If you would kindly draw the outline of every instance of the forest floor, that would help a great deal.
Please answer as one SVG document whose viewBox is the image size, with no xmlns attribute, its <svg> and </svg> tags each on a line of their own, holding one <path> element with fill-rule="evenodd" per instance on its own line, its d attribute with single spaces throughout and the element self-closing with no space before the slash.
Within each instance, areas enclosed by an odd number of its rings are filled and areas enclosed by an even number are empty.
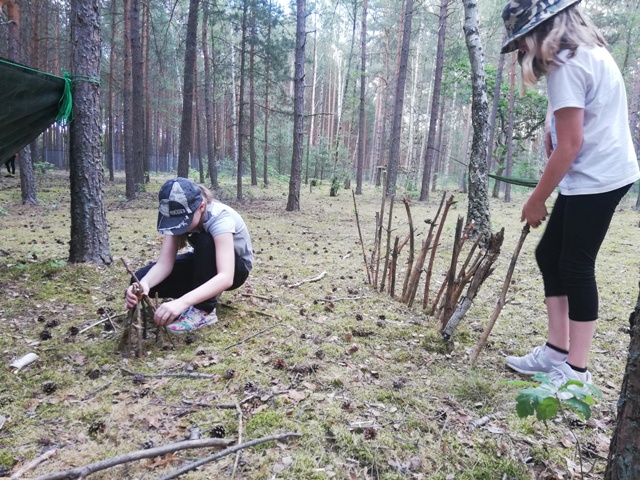
<svg viewBox="0 0 640 480">
<path fill-rule="evenodd" d="M 66 172 L 49 172 L 38 177 L 38 206 L 21 206 L 19 178 L 3 178 L 0 187 L 0 218 L 3 224 L 0 257 L 0 476 L 8 476 L 52 448 L 56 453 L 24 475 L 24 479 L 77 467 L 129 452 L 182 440 L 199 431 L 202 438 L 221 434 L 235 443 L 293 431 L 300 436 L 247 448 L 183 475 L 189 479 L 530 479 L 580 479 L 580 457 L 585 479 L 602 478 L 628 349 L 628 317 L 636 303 L 640 258 L 637 254 L 640 213 L 633 210 L 634 198 L 626 198 L 618 209 L 598 262 L 601 314 L 589 364 L 596 386 L 603 392 L 586 423 L 573 416 L 546 423 L 517 416 L 515 398 L 520 388 L 504 382 L 521 378 L 504 366 L 504 355 L 525 353 L 544 341 L 546 325 L 542 288 L 533 253 L 542 229 L 533 230 L 524 243 L 506 305 L 474 370 L 468 359 L 494 307 L 521 230 L 520 210 L 526 191 L 514 194 L 512 203 L 491 200 L 493 230 L 506 229 L 500 260 L 453 337 L 452 350 L 442 343 L 435 322 L 417 305 L 411 308 L 368 286 L 350 189 L 329 198 L 329 184 L 303 189 L 300 212 L 286 213 L 287 184 L 244 188 L 245 202 L 234 202 L 234 179 L 216 195 L 233 206 L 247 219 L 255 251 L 255 266 L 244 288 L 222 294 L 217 324 L 158 346 L 151 327 L 142 358 L 124 358 L 117 350 L 124 319 L 123 293 L 129 281 L 121 257 L 135 270 L 155 258 L 162 242 L 156 231 L 156 193 L 165 177 L 155 177 L 134 202 L 124 200 L 124 179 L 108 184 L 105 200 L 113 265 L 67 264 L 70 223 L 69 186 Z M 92 474 L 93 479 L 158 479 L 184 464 L 214 454 L 214 449 L 189 449 L 118 466 Z M 454 193 L 457 201 L 447 217 L 433 279 L 433 290 L 442 282 L 450 257 L 456 218 L 466 213 L 465 195 Z M 368 257 L 373 244 L 375 216 L 381 205 L 381 191 L 369 185 L 356 202 Z M 420 244 L 438 207 L 442 191 L 427 202 L 412 201 L 411 212 Z M 393 234 L 404 238 L 409 231 L 404 204 L 395 199 Z M 39 355 L 38 360 L 16 373 L 8 364 L 30 352 Z M 163 375 L 205 373 L 207 378 Z M 116 333 L 107 320 L 107 314 L 115 316 Z M 400 266 L 397 283 L 401 285 L 405 270 Z M 583 451 L 578 457 L 574 433 Z M 221 407 L 238 404 L 242 410 Z"/>
</svg>

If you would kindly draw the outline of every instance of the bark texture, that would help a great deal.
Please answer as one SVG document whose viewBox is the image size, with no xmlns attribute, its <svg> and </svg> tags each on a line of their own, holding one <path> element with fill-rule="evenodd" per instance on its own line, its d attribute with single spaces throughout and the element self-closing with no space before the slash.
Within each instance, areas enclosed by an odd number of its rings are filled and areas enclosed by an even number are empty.
<svg viewBox="0 0 640 480">
<path fill-rule="evenodd" d="M 616 425 L 611 442 L 607 467 L 605 473 L 605 480 L 632 480 L 640 478 L 640 436 L 638 432 L 640 428 L 640 294 L 639 294 L 636 306 L 629 319 L 631 337 L 626 367 L 620 397 L 618 401 L 618 411 Z"/>
<path fill-rule="evenodd" d="M 70 126 L 70 179 L 71 201 L 71 236 L 69 261 L 74 263 L 87 262 L 110 264 L 112 260 L 110 252 L 107 220 L 103 202 L 104 192 L 101 139 L 100 64 L 101 37 L 99 23 L 99 0 L 72 0 L 71 5 L 71 17 L 72 69 L 76 76 L 73 83 L 74 119 Z"/>
<path fill-rule="evenodd" d="M 304 72 L 305 52 L 306 34 L 305 30 L 306 10 L 306 0 L 296 0 L 297 8 L 295 60 L 294 87 L 294 105 L 293 148 L 288 199 L 286 211 L 300 211 L 300 196 L 302 167 L 304 124 Z"/>
<path fill-rule="evenodd" d="M 488 118 L 489 114 L 484 63 L 484 54 L 478 27 L 478 9 L 477 0 L 464 0 L 465 17 L 464 30 L 471 67 L 472 75 L 472 115 L 473 135 L 468 174 L 468 200 L 467 223 L 474 223 L 474 231 L 478 236 L 488 239 L 491 234 L 490 211 L 489 205 L 488 148 L 489 125 Z"/>
</svg>

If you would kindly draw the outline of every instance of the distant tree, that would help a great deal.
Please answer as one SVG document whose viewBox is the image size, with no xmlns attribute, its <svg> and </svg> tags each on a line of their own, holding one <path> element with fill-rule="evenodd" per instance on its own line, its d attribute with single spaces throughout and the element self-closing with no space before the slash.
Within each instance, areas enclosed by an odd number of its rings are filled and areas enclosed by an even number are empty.
<svg viewBox="0 0 640 480">
<path fill-rule="evenodd" d="M 71 67 L 76 76 L 84 79 L 74 82 L 73 93 L 73 121 L 70 125 L 70 164 L 71 222 L 69 261 L 75 263 L 86 262 L 109 264 L 113 261 L 110 253 L 108 227 L 103 199 L 104 195 L 104 183 L 102 166 L 100 88 L 100 64 L 101 36 L 99 22 L 99 0 L 72 0 L 70 6 L 71 44 L 72 52 Z"/>
<path fill-rule="evenodd" d="M 286 211 L 300 211 L 300 197 L 302 166 L 304 128 L 304 71 L 305 53 L 306 33 L 305 29 L 306 11 L 306 0 L 296 0 L 296 33 L 295 56 L 294 79 L 294 110 L 293 133 L 293 147 L 288 199 Z"/>
<path fill-rule="evenodd" d="M 358 132 L 357 160 L 356 181 L 356 194 L 362 194 L 362 182 L 365 150 L 364 146 L 365 136 L 365 108 L 366 74 L 366 32 L 367 0 L 363 0 L 363 5 L 361 31 L 361 65 L 360 88 L 360 100 L 359 109 Z"/>
<path fill-rule="evenodd" d="M 244 143 L 245 133 L 245 103 L 244 99 L 245 87 L 245 74 L 246 54 L 247 32 L 248 0 L 242 0 L 242 7 L 241 39 L 240 58 L 239 86 L 238 105 L 238 128 L 237 143 L 238 147 L 237 168 L 237 200 L 243 200 L 242 183 L 242 179 L 244 167 Z"/>
<path fill-rule="evenodd" d="M 407 66 L 412 25 L 413 9 L 413 0 L 407 0 L 405 7 L 405 11 L 399 64 L 394 101 L 394 105 L 391 138 L 391 144 L 389 154 L 386 195 L 392 195 L 395 191 L 399 164 L 400 152 L 401 125 L 403 108 Z"/>
<path fill-rule="evenodd" d="M 438 38 L 436 56 L 436 62 L 434 72 L 433 88 L 426 147 L 424 152 L 422 184 L 421 189 L 420 200 L 429 200 L 429 186 L 431 178 L 431 169 L 435 155 L 436 130 L 440 100 L 442 81 L 444 60 L 447 18 L 449 0 L 440 0 Z"/>
<path fill-rule="evenodd" d="M 178 155 L 178 165 L 177 174 L 181 177 L 188 177 L 190 165 L 189 160 L 192 144 L 193 122 L 193 104 L 195 83 L 194 79 L 196 60 L 197 34 L 198 16 L 199 0 L 190 0 L 189 6 L 183 76 L 183 102 L 180 133 L 180 139 Z"/>
<path fill-rule="evenodd" d="M 133 95 L 132 76 L 132 57 L 130 35 L 131 37 L 131 0 L 124 0 L 123 4 L 124 26 L 124 44 L 123 73 L 124 77 L 123 82 L 123 126 L 124 148 L 125 178 L 126 176 L 125 191 L 125 195 L 128 200 L 132 200 L 136 198 L 138 188 L 136 184 L 136 171 L 133 145 L 134 139 L 133 134 L 132 99 Z"/>
<path fill-rule="evenodd" d="M 141 0 L 131 0 L 130 40 L 131 46 L 132 90 L 132 131 L 133 139 L 132 148 L 134 171 L 134 181 L 136 185 L 136 190 L 140 190 L 140 185 L 144 183 L 145 174 L 149 172 L 144 171 L 145 145 L 145 120 L 144 103 L 145 99 L 144 88 L 143 63 L 143 56 L 141 34 Z"/>
<path fill-rule="evenodd" d="M 28 63 L 25 59 L 21 58 L 21 45 L 20 38 L 21 16 L 20 2 L 16 0 L 11 0 L 6 3 L 7 8 L 8 28 L 8 55 L 10 60 L 21 63 Z M 20 173 L 21 195 L 22 204 L 38 205 L 35 176 L 32 163 L 30 146 L 26 146 L 22 151 L 18 157 Z"/>
<path fill-rule="evenodd" d="M 202 37 L 202 49 L 204 61 L 204 94 L 205 110 L 206 132 L 206 138 L 208 165 L 208 171 L 212 189 L 219 189 L 218 181 L 217 160 L 215 152 L 215 144 L 214 113 L 213 109 L 214 95 L 213 96 L 214 87 L 211 62 L 212 64 L 212 60 L 210 54 L 207 37 L 209 18 L 209 6 L 206 2 L 203 6 Z"/>
</svg>

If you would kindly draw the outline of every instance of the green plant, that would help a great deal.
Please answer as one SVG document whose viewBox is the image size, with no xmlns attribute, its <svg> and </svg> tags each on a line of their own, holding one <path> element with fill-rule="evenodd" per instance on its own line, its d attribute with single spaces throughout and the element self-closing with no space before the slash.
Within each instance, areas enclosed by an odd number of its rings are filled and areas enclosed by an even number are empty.
<svg viewBox="0 0 640 480">
<path fill-rule="evenodd" d="M 583 477 L 583 469 L 580 442 L 578 437 L 572 429 L 567 415 L 567 411 L 573 412 L 583 420 L 589 419 L 592 413 L 591 408 L 595 403 L 594 396 L 601 397 L 601 392 L 595 387 L 576 380 L 570 380 L 559 387 L 552 383 L 548 375 L 539 373 L 533 376 L 533 382 L 527 381 L 511 381 L 507 383 L 527 388 L 520 390 L 516 398 L 516 409 L 519 417 L 524 418 L 535 414 L 537 419 L 546 422 L 560 414 L 564 424 L 568 427 L 576 441 L 576 445 L 580 466 L 581 474 Z"/>
</svg>

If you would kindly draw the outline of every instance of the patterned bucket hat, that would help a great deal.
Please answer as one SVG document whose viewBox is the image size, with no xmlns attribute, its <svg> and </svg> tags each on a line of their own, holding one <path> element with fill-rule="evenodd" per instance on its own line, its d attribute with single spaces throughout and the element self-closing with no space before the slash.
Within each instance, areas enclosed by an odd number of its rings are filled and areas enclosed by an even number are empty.
<svg viewBox="0 0 640 480">
<path fill-rule="evenodd" d="M 512 52 L 518 48 L 517 39 L 528 33 L 543 22 L 569 7 L 580 2 L 580 0 L 509 0 L 502 13 L 502 17 L 507 31 L 507 38 L 501 50 L 501 54 Z"/>
</svg>

